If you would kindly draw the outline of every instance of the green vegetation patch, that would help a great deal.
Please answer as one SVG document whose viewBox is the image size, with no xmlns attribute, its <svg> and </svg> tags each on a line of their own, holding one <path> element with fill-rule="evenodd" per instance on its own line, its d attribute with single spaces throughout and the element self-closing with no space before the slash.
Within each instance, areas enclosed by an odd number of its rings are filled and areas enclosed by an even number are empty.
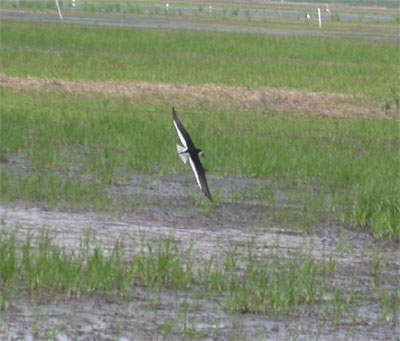
<svg viewBox="0 0 400 341">
<path fill-rule="evenodd" d="M 334 274 L 328 271 L 330 265 L 313 261 L 310 257 L 304 256 L 296 260 L 286 260 L 276 261 L 270 260 L 256 261 L 253 255 L 241 256 L 232 251 L 220 263 L 213 258 L 204 265 L 195 265 L 194 257 L 189 249 L 184 250 L 172 239 L 163 240 L 157 245 L 142 246 L 142 251 L 135 255 L 129 256 L 128 249 L 120 242 L 111 250 L 107 252 L 100 246 L 88 239 L 83 240 L 80 246 L 69 251 L 55 245 L 48 236 L 42 235 L 35 244 L 29 237 L 23 242 L 17 240 L 14 233 L 8 234 L 0 234 L 0 286 L 2 294 L 0 298 L 0 307 L 4 306 L 15 290 L 26 292 L 34 297 L 47 299 L 61 293 L 67 298 L 99 294 L 112 296 L 130 297 L 135 286 L 144 286 L 153 290 L 162 286 L 174 289 L 193 289 L 195 285 L 207 291 L 216 293 L 225 299 L 225 309 L 231 312 L 276 313 L 297 313 L 300 307 L 320 300 L 329 288 L 325 278 Z"/>
<path fill-rule="evenodd" d="M 12 22 L 2 22 L 2 34 L 0 55 L 3 75 L 97 81 L 113 80 L 157 82 L 179 84 L 212 84 L 257 88 L 263 87 L 352 94 L 365 94 L 377 99 L 388 99 L 393 88 L 397 88 L 400 72 L 398 66 L 398 44 L 394 42 L 306 37 L 278 37 L 254 34 L 227 34 L 208 32 L 150 30 L 129 28 Z"/>
<path fill-rule="evenodd" d="M 400 207 L 399 203 L 400 183 L 398 168 L 400 161 L 400 142 L 399 125 L 396 121 L 323 119 L 312 117 L 295 117 L 284 115 L 260 115 L 220 111 L 210 112 L 195 110 L 190 113 L 179 112 L 181 117 L 199 147 L 206 151 L 205 165 L 211 175 L 256 177 L 268 179 L 266 186 L 291 188 L 291 198 L 304 203 L 304 209 L 313 215 L 320 209 L 314 203 L 327 195 L 331 198 L 323 208 L 332 211 L 337 217 L 359 226 L 371 228 L 375 236 L 398 239 L 400 235 Z M 177 136 L 172 124 L 169 104 L 156 108 L 142 107 L 123 99 L 109 99 L 97 95 L 82 97 L 56 93 L 15 93 L 4 88 L 1 93 L 1 196 L 3 201 L 25 200 L 46 202 L 50 205 L 59 205 L 103 209 L 115 200 L 106 192 L 110 185 L 129 183 L 132 171 L 148 174 L 167 175 L 183 172 L 183 165 L 177 160 L 175 147 Z M 270 194 L 253 192 L 258 198 L 269 200 Z M 126 209 L 135 204 L 130 197 Z M 237 195 L 235 200 L 240 200 L 241 195 Z"/>
<path fill-rule="evenodd" d="M 395 0 L 326 0 L 325 3 L 328 3 L 334 5 L 340 4 L 343 5 L 358 7 L 358 6 L 367 7 L 376 7 L 383 8 L 381 7 L 392 8 L 398 8 L 398 5 Z M 321 1 L 317 0 L 308 0 L 308 2 L 313 3 L 321 3 Z M 301 0 L 289 0 L 286 2 L 304 2 Z"/>
<path fill-rule="evenodd" d="M 209 261 L 199 263 L 191 248 L 183 248 L 180 243 L 171 238 L 161 240 L 151 245 L 137 245 L 138 251 L 134 254 L 120 241 L 112 249 L 105 249 L 89 236 L 73 247 L 65 248 L 57 245 L 45 234 L 33 239 L 28 236 L 25 240 L 18 239 L 15 232 L 1 232 L 0 239 L 0 310 L 7 310 L 16 295 L 26 294 L 35 301 L 45 302 L 100 295 L 107 300 L 118 300 L 122 303 L 135 298 L 135 288 L 140 287 L 153 292 L 169 288 L 182 292 L 195 291 L 198 304 L 208 301 L 216 301 L 227 313 L 248 313 L 297 316 L 301 314 L 330 318 L 336 326 L 352 317 L 352 323 L 357 323 L 358 300 L 365 302 L 356 285 L 350 288 L 343 288 L 335 280 L 339 278 L 334 260 L 314 261 L 310 255 L 299 253 L 293 260 L 276 256 L 258 259 L 252 241 L 247 246 L 247 252 L 241 253 L 231 249 L 221 258 L 211 257 Z M 397 321 L 399 312 L 399 282 L 389 289 L 378 283 L 377 274 L 372 274 L 368 276 L 375 283 L 374 295 L 381 304 L 383 322 Z M 383 269 L 382 263 L 377 269 Z"/>
<path fill-rule="evenodd" d="M 29 236 L 24 243 L 17 240 L 14 234 L 0 234 L 0 287 L 4 293 L 0 303 L 4 304 L 7 294 L 16 289 L 27 292 L 31 295 L 45 298 L 59 294 L 64 294 L 67 298 L 85 295 L 98 294 L 128 296 L 132 293 L 132 288 L 136 285 L 142 285 L 153 288 L 162 285 L 177 289 L 184 289 L 190 287 L 193 283 L 193 276 L 192 269 L 183 251 L 178 252 L 170 240 L 166 240 L 158 249 L 154 250 L 150 247 L 143 247 L 142 252 L 130 259 L 127 255 L 127 249 L 120 242 L 109 252 L 89 239 L 83 240 L 80 246 L 69 251 L 64 248 L 57 247 L 47 235 L 42 235 L 35 246 Z"/>
</svg>

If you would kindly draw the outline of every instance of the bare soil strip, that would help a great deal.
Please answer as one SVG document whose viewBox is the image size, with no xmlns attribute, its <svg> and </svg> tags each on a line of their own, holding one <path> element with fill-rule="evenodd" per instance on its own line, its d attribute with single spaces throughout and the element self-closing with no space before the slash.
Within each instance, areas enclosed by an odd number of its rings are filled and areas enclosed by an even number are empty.
<svg viewBox="0 0 400 341">
<path fill-rule="evenodd" d="M 76 95 L 89 95 L 95 93 L 117 98 L 126 98 L 133 102 L 139 101 L 154 106 L 172 104 L 181 108 L 195 108 L 214 109 L 218 108 L 226 110 L 249 111 L 262 114 L 273 113 L 281 114 L 286 113 L 298 116 L 313 116 L 355 119 L 364 118 L 393 119 L 392 113 L 382 111 L 383 104 L 371 100 L 361 95 L 352 95 L 291 91 L 275 89 L 247 89 L 238 87 L 220 86 L 210 84 L 201 86 L 193 85 L 181 85 L 141 82 L 118 82 L 114 81 L 98 82 L 76 81 L 57 79 L 26 78 L 5 76 L 0 76 L 0 86 L 26 92 L 45 91 L 56 91 Z"/>
</svg>

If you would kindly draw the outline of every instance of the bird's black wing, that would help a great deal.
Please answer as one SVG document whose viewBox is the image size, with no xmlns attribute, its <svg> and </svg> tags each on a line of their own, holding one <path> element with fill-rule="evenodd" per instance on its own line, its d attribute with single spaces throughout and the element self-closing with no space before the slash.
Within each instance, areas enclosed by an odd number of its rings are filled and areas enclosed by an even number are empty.
<svg viewBox="0 0 400 341">
<path fill-rule="evenodd" d="M 210 201 L 213 201 L 212 197 L 209 190 L 206 178 L 205 171 L 200 161 L 198 154 L 193 154 L 195 155 L 190 155 L 190 156 L 189 160 L 199 186 L 206 196 Z"/>
<path fill-rule="evenodd" d="M 174 124 L 181 142 L 184 146 L 185 147 L 189 149 L 193 149 L 195 148 L 192 140 L 189 134 L 182 124 L 178 118 L 176 113 L 174 107 L 172 107 L 172 111 L 173 119 Z"/>
</svg>

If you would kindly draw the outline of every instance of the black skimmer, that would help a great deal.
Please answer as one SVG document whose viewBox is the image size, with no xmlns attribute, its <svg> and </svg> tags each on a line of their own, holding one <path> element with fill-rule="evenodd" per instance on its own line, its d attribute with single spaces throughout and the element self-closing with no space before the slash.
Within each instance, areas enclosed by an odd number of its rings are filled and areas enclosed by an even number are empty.
<svg viewBox="0 0 400 341">
<path fill-rule="evenodd" d="M 212 197 L 209 190 L 205 174 L 205 171 L 200 161 L 199 155 L 205 157 L 203 152 L 195 147 L 191 138 L 187 131 L 182 124 L 178 118 L 174 108 L 172 107 L 173 122 L 175 127 L 177 131 L 178 136 L 183 146 L 177 145 L 177 150 L 178 154 L 182 161 L 186 164 L 187 160 L 189 160 L 189 162 L 195 175 L 197 183 L 206 196 L 210 201 L 213 201 Z"/>
</svg>

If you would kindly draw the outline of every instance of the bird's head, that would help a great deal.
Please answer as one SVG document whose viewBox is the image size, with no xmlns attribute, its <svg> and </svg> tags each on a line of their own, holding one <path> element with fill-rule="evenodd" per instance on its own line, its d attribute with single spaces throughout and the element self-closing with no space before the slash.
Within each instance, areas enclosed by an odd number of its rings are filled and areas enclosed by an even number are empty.
<svg viewBox="0 0 400 341">
<path fill-rule="evenodd" d="M 198 155 L 205 158 L 205 153 L 204 155 L 203 151 L 199 151 Z"/>
</svg>

